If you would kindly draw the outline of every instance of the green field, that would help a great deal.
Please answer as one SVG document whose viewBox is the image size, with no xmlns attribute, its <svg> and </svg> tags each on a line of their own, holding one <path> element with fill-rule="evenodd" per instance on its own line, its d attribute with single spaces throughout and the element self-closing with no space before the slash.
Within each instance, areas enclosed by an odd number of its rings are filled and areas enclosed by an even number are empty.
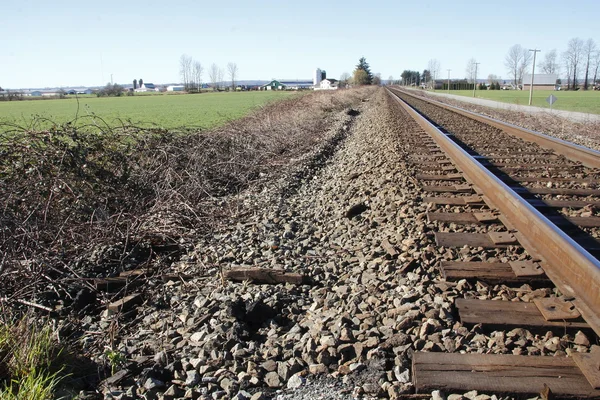
<svg viewBox="0 0 600 400">
<path fill-rule="evenodd" d="M 552 94 L 558 99 L 554 104 L 552 108 L 561 110 L 600 114 L 600 91 L 583 91 L 534 91 L 533 95 L 532 106 L 551 108 L 545 99 Z M 528 105 L 529 95 L 529 91 L 507 90 L 492 90 L 478 91 L 476 93 L 476 97 L 520 105 Z M 470 90 L 451 90 L 450 94 L 472 97 L 474 91 Z M 439 93 L 446 93 L 448 91 L 438 90 Z"/>
<path fill-rule="evenodd" d="M 124 123 L 147 127 L 158 127 L 170 129 L 185 128 L 192 129 L 196 128 L 209 129 L 245 115 L 255 108 L 269 102 L 291 96 L 292 92 L 272 91 L 237 92 L 208 93 L 185 95 L 173 95 L 159 94 L 151 96 L 93 97 L 79 98 L 79 112 L 77 98 L 43 100 L 32 100 L 0 102 L 0 123 L 13 123 L 27 128 L 46 129 L 51 125 L 48 120 L 58 123 L 64 123 L 75 119 L 78 113 L 78 124 L 97 124 L 102 126 L 106 123 L 111 126 L 120 126 Z M 0 126 L 0 130 L 8 130 L 8 126 Z"/>
</svg>

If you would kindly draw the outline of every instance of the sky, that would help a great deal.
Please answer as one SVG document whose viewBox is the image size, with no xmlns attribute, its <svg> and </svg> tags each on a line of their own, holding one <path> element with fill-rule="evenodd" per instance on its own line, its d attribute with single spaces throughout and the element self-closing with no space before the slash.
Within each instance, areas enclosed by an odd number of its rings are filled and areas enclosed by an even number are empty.
<svg viewBox="0 0 600 400">
<path fill-rule="evenodd" d="M 343 72 L 352 73 L 360 57 L 365 57 L 373 73 L 380 73 L 384 80 L 391 76 L 398 78 L 404 69 L 424 71 L 430 59 L 437 59 L 441 66 L 441 76 L 456 78 L 465 78 L 468 59 L 475 58 L 479 64 L 478 78 L 493 74 L 509 79 L 503 59 L 512 45 L 541 49 L 538 60 L 555 47 L 559 53 L 565 50 L 569 39 L 576 37 L 600 41 L 600 31 L 593 20 L 597 14 L 597 0 L 578 0 L 573 8 L 563 1 L 552 0 L 452 1 L 337 1 L 280 1 L 132 0 L 73 1 L 69 0 L 2 0 L 0 31 L 0 88 L 36 88 L 70 86 L 100 86 L 108 82 L 127 83 L 140 78 L 153 83 L 180 83 L 179 60 L 184 53 L 201 62 L 205 69 L 203 81 L 208 81 L 207 69 L 213 62 L 225 69 L 229 61 L 238 65 L 238 80 L 311 79 L 316 68 L 325 69 L 328 77 L 339 79 Z"/>
</svg>

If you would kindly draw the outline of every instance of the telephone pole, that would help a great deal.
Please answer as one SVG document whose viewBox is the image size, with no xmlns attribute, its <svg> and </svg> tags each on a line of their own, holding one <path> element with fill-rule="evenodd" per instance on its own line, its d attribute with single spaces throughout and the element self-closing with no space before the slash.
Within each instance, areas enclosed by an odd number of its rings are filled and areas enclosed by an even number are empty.
<svg viewBox="0 0 600 400">
<path fill-rule="evenodd" d="M 447 90 L 449 94 L 450 92 L 450 73 L 451 69 L 447 69 L 448 73 L 448 85 Z"/>
<path fill-rule="evenodd" d="M 530 92 L 529 97 L 529 104 L 531 107 L 532 103 L 533 87 L 534 82 L 534 78 L 535 66 L 536 56 L 537 52 L 541 52 L 541 50 L 537 49 L 529 49 L 530 52 L 534 52 L 533 62 L 531 78 Z"/>
<path fill-rule="evenodd" d="M 475 62 L 475 73 L 474 82 L 473 97 L 475 97 L 477 82 L 477 73 L 478 65 L 481 63 Z"/>
</svg>

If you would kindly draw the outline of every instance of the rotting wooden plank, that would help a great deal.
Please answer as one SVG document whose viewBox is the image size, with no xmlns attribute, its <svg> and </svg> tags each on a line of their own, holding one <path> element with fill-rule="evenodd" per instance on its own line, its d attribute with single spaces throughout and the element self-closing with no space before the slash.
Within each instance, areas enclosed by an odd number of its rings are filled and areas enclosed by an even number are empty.
<svg viewBox="0 0 600 400">
<path fill-rule="evenodd" d="M 542 273 L 535 276 L 516 276 L 509 263 L 467 262 L 446 261 L 441 263 L 440 267 L 443 277 L 449 281 L 457 281 L 463 279 L 477 279 L 493 283 L 501 282 L 510 283 L 531 283 L 535 281 L 546 281 L 549 279 Z"/>
<path fill-rule="evenodd" d="M 450 197 L 423 197 L 423 202 L 430 203 L 440 205 L 470 205 L 481 206 L 485 205 L 485 204 L 481 197 L 477 195 L 472 196 Z"/>
<path fill-rule="evenodd" d="M 139 293 L 135 293 L 124 297 L 121 299 L 109 304 L 107 310 L 109 315 L 114 314 L 118 312 L 125 312 L 129 310 L 134 306 L 142 303 L 142 298 Z"/>
<path fill-rule="evenodd" d="M 436 192 L 459 193 L 472 193 L 473 191 L 471 187 L 460 185 L 437 186 L 432 185 L 422 186 L 423 190 L 431 192 Z"/>
<path fill-rule="evenodd" d="M 509 241 L 503 240 L 499 242 L 486 233 L 454 232 L 435 232 L 436 243 L 438 246 L 451 247 L 461 247 L 465 246 L 489 248 L 502 248 L 507 247 L 510 245 L 518 245 L 518 241 L 516 239 Z"/>
<path fill-rule="evenodd" d="M 267 284 L 277 284 L 282 283 L 301 284 L 306 282 L 305 276 L 301 274 L 288 272 L 282 269 L 261 268 L 255 267 L 238 267 L 225 272 L 225 279 L 238 282 L 249 281 L 254 283 Z"/>
<path fill-rule="evenodd" d="M 456 173 L 450 173 L 446 174 L 417 174 L 415 177 L 420 180 L 433 180 L 448 181 L 452 181 L 463 180 L 462 174 Z"/>
<path fill-rule="evenodd" d="M 460 298 L 455 300 L 455 305 L 459 312 L 460 320 L 466 324 L 483 324 L 501 327 L 514 326 L 545 328 L 563 328 L 586 329 L 590 328 L 588 324 L 580 318 L 566 321 L 547 321 L 534 303 L 503 301 L 495 300 L 466 299 Z"/>
<path fill-rule="evenodd" d="M 96 290 L 105 291 L 109 292 L 120 289 L 128 284 L 128 283 L 132 285 L 139 284 L 139 280 L 135 280 L 127 277 L 123 277 L 119 276 L 120 277 L 95 278 L 93 282 Z"/>
<path fill-rule="evenodd" d="M 455 213 L 433 212 L 428 212 L 427 217 L 429 222 L 437 221 L 461 224 L 479 224 L 484 223 L 495 222 L 499 220 L 490 213 Z"/>
<path fill-rule="evenodd" d="M 510 393 L 537 394 L 541 392 L 546 384 L 555 395 L 584 398 L 600 398 L 600 391 L 592 388 L 573 360 L 567 357 L 533 356 L 483 354 L 436 353 L 414 352 L 412 366 L 413 383 L 418 392 L 430 392 L 437 389 L 449 392 L 464 392 L 473 390 L 496 393 Z"/>
</svg>

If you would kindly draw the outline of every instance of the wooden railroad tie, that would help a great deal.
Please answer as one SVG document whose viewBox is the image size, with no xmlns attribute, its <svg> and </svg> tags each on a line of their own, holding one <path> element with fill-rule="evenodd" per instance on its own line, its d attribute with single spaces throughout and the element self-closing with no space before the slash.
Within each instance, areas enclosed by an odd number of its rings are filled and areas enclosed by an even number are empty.
<svg viewBox="0 0 600 400">
<path fill-rule="evenodd" d="M 473 233 L 465 232 L 434 232 L 437 246 L 450 247 L 462 247 L 464 246 L 490 248 L 504 248 L 510 246 L 519 245 L 519 244 L 516 238 L 512 233 L 504 231 L 504 232 Z"/>
<path fill-rule="evenodd" d="M 455 305 L 458 310 L 460 320 L 465 324 L 481 324 L 496 327 L 507 327 L 511 326 L 549 329 L 553 328 L 592 329 L 582 318 L 578 312 L 571 303 L 551 298 L 537 300 L 531 303 L 494 300 L 485 300 L 460 298 L 455 300 Z"/>
<path fill-rule="evenodd" d="M 532 198 L 526 200 L 528 203 L 537 208 L 546 208 L 544 207 L 553 208 L 583 208 L 589 206 L 595 206 L 600 207 L 600 201 L 563 200 L 543 200 Z M 478 195 L 470 195 L 472 196 L 452 197 L 424 197 L 423 202 L 439 205 L 472 205 L 470 206 L 479 205 L 485 205 L 483 199 Z"/>
<path fill-rule="evenodd" d="M 460 224 L 480 224 L 494 222 L 498 222 L 498 217 L 493 212 L 474 212 L 458 213 L 428 212 L 427 217 L 429 222 L 437 221 Z M 582 227 L 600 227 L 600 217 L 572 217 L 558 215 L 546 217 L 553 223 L 559 226 L 565 226 L 574 225 Z"/>
<path fill-rule="evenodd" d="M 499 393 L 540 394 L 546 385 L 553 394 L 561 396 L 596 399 L 600 398 L 600 391 L 591 384 L 573 358 L 565 357 L 481 354 L 438 353 L 414 352 L 412 364 L 413 383 L 418 393 L 430 392 L 437 389 L 448 391 L 467 391 L 474 390 Z"/>
<path fill-rule="evenodd" d="M 440 267 L 442 275 L 447 281 L 457 281 L 463 279 L 477 279 L 491 283 L 524 283 L 547 282 L 548 280 L 541 266 L 537 263 L 530 261 L 525 261 L 505 263 L 473 262 L 460 262 L 449 261 L 441 263 Z"/>
</svg>

